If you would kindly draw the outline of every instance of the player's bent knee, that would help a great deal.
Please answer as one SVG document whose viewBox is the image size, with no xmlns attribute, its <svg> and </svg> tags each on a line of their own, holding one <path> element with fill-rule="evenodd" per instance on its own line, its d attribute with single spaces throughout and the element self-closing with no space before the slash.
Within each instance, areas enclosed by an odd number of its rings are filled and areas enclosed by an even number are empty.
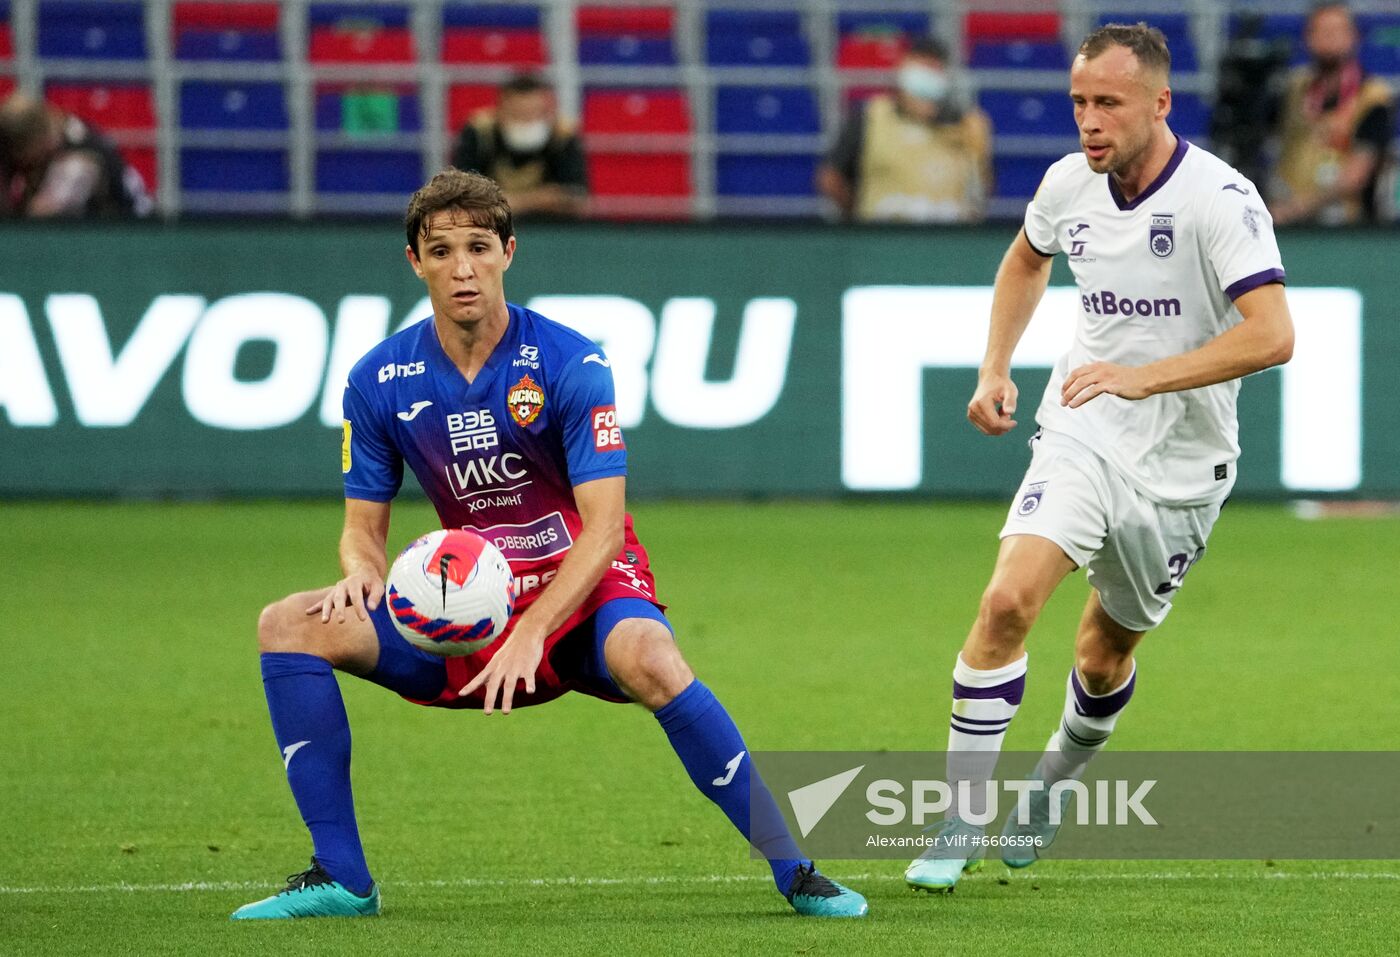
<svg viewBox="0 0 1400 957">
<path fill-rule="evenodd" d="M 1093 696 L 1107 693 L 1122 683 L 1131 653 L 1119 654 L 1109 651 L 1090 653 L 1077 653 L 1075 666 L 1086 691 Z"/>
<path fill-rule="evenodd" d="M 988 628 L 996 637 L 1007 637 L 1024 638 L 1039 611 L 1039 602 L 1035 594 L 1029 589 L 1012 584 L 998 582 L 989 586 L 983 595 L 980 608 L 980 614 Z"/>
<path fill-rule="evenodd" d="M 605 649 L 608 668 L 614 678 L 636 701 L 653 710 L 663 706 L 688 686 L 694 679 L 694 674 L 685 661 L 668 630 L 658 623 L 647 619 L 632 619 L 620 623 L 608 639 Z"/>
<path fill-rule="evenodd" d="M 260 653 L 319 653 L 313 649 L 313 639 L 309 625 L 321 623 L 319 617 L 308 615 L 305 610 L 319 599 L 323 592 L 307 592 L 290 595 L 265 607 L 259 617 L 257 630 Z"/>
</svg>

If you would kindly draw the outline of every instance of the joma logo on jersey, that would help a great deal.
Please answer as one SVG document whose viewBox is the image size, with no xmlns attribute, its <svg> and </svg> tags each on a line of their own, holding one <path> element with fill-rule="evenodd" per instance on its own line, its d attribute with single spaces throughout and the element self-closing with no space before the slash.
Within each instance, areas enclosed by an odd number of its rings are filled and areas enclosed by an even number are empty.
<svg viewBox="0 0 1400 957">
<path fill-rule="evenodd" d="M 447 422 L 453 455 L 459 455 L 465 451 L 489 449 L 500 444 L 494 417 L 488 408 L 447 415 Z"/>
<path fill-rule="evenodd" d="M 425 364 L 422 360 L 414 363 L 400 364 L 389 363 L 379 369 L 377 375 L 379 384 L 393 379 L 413 376 L 425 373 Z"/>
<path fill-rule="evenodd" d="M 1123 316 L 1164 317 L 1181 315 L 1181 304 L 1178 298 L 1136 299 L 1119 295 L 1109 291 L 1082 294 L 1082 305 L 1085 312 L 1108 316 L 1119 315 Z"/>
<path fill-rule="evenodd" d="M 544 394 L 541 389 L 527 373 L 508 392 L 507 401 L 510 413 L 515 422 L 522 427 L 528 426 L 538 418 L 545 402 Z"/>
</svg>

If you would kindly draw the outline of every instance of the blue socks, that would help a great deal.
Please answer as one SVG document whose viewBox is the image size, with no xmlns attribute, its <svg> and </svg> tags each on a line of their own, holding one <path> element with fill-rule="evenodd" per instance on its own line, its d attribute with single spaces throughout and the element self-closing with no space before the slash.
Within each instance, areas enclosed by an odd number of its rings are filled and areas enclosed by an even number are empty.
<svg viewBox="0 0 1400 957">
<path fill-rule="evenodd" d="M 288 781 L 305 824 L 311 833 L 316 859 L 333 879 L 357 895 L 367 895 L 372 884 L 356 825 L 350 775 L 351 738 L 348 721 L 336 678 L 329 663 L 320 657 L 298 653 L 263 653 L 260 658 L 264 687 L 276 741 L 286 767 Z"/>
<path fill-rule="evenodd" d="M 722 809 L 736 828 L 768 859 L 778 891 L 787 897 L 798 867 L 812 863 L 803 858 L 766 786 L 756 779 L 753 783 L 761 790 L 752 793 L 746 746 L 732 719 L 707 687 L 697 680 L 654 714 L 698 789 Z"/>
</svg>

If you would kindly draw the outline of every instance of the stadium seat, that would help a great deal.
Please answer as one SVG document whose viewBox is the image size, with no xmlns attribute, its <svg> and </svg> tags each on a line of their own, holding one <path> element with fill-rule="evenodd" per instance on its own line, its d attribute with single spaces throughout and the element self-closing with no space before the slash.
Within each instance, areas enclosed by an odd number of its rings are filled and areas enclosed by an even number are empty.
<svg viewBox="0 0 1400 957">
<path fill-rule="evenodd" d="M 328 193 L 393 193 L 410 195 L 422 184 L 422 160 L 417 152 L 381 150 L 326 150 L 318 153 L 315 162 L 315 181 L 317 191 Z"/>
<path fill-rule="evenodd" d="M 1077 136 L 1070 102 L 1064 91 L 982 90 L 978 96 L 979 105 L 988 115 L 998 135 L 1050 135 Z"/>
<path fill-rule="evenodd" d="M 446 129 L 455 133 L 468 123 L 475 114 L 481 110 L 494 108 L 498 98 L 498 87 L 487 84 L 453 84 L 448 91 L 445 117 Z"/>
<path fill-rule="evenodd" d="M 421 110 L 416 90 L 322 86 L 317 89 L 315 103 L 315 125 L 317 130 L 365 134 L 392 132 L 419 132 L 422 126 Z"/>
<path fill-rule="evenodd" d="M 585 90 L 583 109 L 583 130 L 588 133 L 641 134 L 683 134 L 691 131 L 690 113 L 685 95 L 680 90 L 664 89 L 604 89 Z"/>
<path fill-rule="evenodd" d="M 1199 94 L 1173 91 L 1172 108 L 1168 122 L 1174 132 L 1195 142 L 1208 135 L 1211 109 Z"/>
<path fill-rule="evenodd" d="M 1234 38 L 1240 35 L 1246 24 L 1252 24 L 1253 36 L 1265 40 L 1285 40 L 1292 51 L 1290 64 L 1297 65 L 1306 62 L 1308 57 L 1305 45 L 1302 39 L 1306 20 L 1306 16 L 1302 14 L 1279 14 L 1257 15 L 1251 18 L 1241 14 L 1230 16 L 1228 28 L 1230 37 Z"/>
<path fill-rule="evenodd" d="M 0 76 L 0 101 L 6 98 L 15 91 L 16 85 L 15 80 L 9 76 Z"/>
<path fill-rule="evenodd" d="M 903 54 L 910 37 L 930 33 L 930 17 L 925 13 L 909 11 L 846 11 L 837 14 L 837 39 L 836 66 L 845 69 L 888 69 L 894 66 Z"/>
<path fill-rule="evenodd" d="M 764 155 L 734 154 L 720 154 L 716 160 L 716 192 L 725 196 L 806 196 L 815 194 L 814 178 L 819 157 L 810 154 Z"/>
<path fill-rule="evenodd" d="M 796 11 L 721 9 L 707 11 L 706 62 L 714 66 L 808 66 L 811 61 L 810 48 L 802 32 L 801 15 Z"/>
<path fill-rule="evenodd" d="M 817 134 L 822 130 L 815 92 L 809 87 L 771 87 L 721 86 L 716 90 L 715 101 L 716 132 L 723 134 Z"/>
<path fill-rule="evenodd" d="M 673 11 L 668 8 L 630 8 L 580 7 L 577 14 L 578 52 L 580 65 L 673 65 L 677 62 L 673 39 Z"/>
<path fill-rule="evenodd" d="M 289 184 L 288 154 L 281 150 L 190 149 L 181 150 L 180 188 L 189 191 L 269 192 L 287 191 Z"/>
<path fill-rule="evenodd" d="M 9 21 L 10 13 L 8 0 L 0 0 L 0 60 L 8 60 L 13 58 L 13 44 L 11 26 Z"/>
<path fill-rule="evenodd" d="M 285 93 L 281 84 L 274 82 L 235 83 L 202 81 L 185 81 L 180 87 L 180 126 L 187 129 L 202 129 L 285 130 L 289 125 Z"/>
<path fill-rule="evenodd" d="M 78 58 L 114 60 L 145 59 L 147 55 L 143 3 L 118 0 L 42 0 L 38 9 L 38 53 L 43 58 Z"/>
<path fill-rule="evenodd" d="M 1400 74 L 1400 14 L 1357 14 L 1356 22 L 1363 41 L 1359 53 L 1363 67 L 1371 72 L 1384 75 Z"/>
<path fill-rule="evenodd" d="M 444 6 L 441 58 L 444 63 L 464 63 L 522 67 L 536 67 L 548 63 L 548 51 L 541 29 L 541 13 L 539 7 L 520 5 L 450 3 Z"/>
<path fill-rule="evenodd" d="M 110 85 L 106 84 L 50 83 L 45 88 L 45 100 L 105 131 L 130 130 L 152 130 L 157 126 L 151 91 L 148 86 L 137 84 Z"/>
<path fill-rule="evenodd" d="M 1100 24 L 1115 23 L 1131 24 L 1143 21 L 1161 30 L 1166 37 L 1171 54 L 1173 71 L 1190 72 L 1199 68 L 1189 15 L 1182 13 L 1168 13 L 1133 11 L 1117 12 L 1106 11 L 1099 14 L 1096 21 Z"/>
<path fill-rule="evenodd" d="M 276 4 L 262 3 L 240 3 L 218 4 L 184 2 L 175 4 L 172 21 L 175 57 L 182 60 L 277 61 L 282 57 L 278 29 L 279 11 Z"/>
<path fill-rule="evenodd" d="M 964 33 L 968 42 L 1025 40 L 1058 41 L 1061 36 L 1061 23 L 1058 13 L 1017 13 L 984 11 L 967 14 L 964 21 Z"/>
<path fill-rule="evenodd" d="M 313 3 L 309 9 L 310 32 L 308 58 L 313 63 L 412 63 L 416 57 L 407 6 L 396 4 L 357 4 Z"/>
<path fill-rule="evenodd" d="M 1018 39 L 1007 41 L 980 41 L 973 43 L 967 65 L 979 69 L 1020 69 L 1061 70 L 1069 68 L 1069 61 L 1065 49 L 1059 41 L 1031 41 Z"/>
<path fill-rule="evenodd" d="M 598 196 L 623 197 L 689 197 L 691 190 L 690 154 L 670 154 L 590 153 L 587 157 L 588 176 L 591 193 Z"/>
<path fill-rule="evenodd" d="M 995 194 L 1000 197 L 1021 198 L 1029 200 L 1035 193 L 1048 167 L 1061 157 L 1057 155 L 998 155 L 994 157 Z"/>
<path fill-rule="evenodd" d="M 157 171 L 158 167 L 155 149 L 146 147 L 128 147 L 120 150 L 123 159 L 140 174 L 148 192 L 153 196 L 158 186 Z"/>
</svg>

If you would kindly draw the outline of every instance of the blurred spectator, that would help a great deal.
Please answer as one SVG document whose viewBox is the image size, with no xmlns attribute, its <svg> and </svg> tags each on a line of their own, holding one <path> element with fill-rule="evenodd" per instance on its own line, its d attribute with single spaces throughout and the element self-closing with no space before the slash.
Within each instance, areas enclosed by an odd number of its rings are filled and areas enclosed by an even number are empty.
<svg viewBox="0 0 1400 957">
<path fill-rule="evenodd" d="M 1271 211 L 1277 223 L 1314 222 L 1329 225 L 1375 222 L 1377 215 L 1377 183 L 1387 163 L 1394 126 L 1394 96 L 1388 85 L 1364 72 L 1357 57 L 1358 31 L 1345 3 L 1329 2 L 1313 7 L 1304 34 L 1311 61 L 1290 76 L 1279 128 L 1280 154 L 1271 189 Z"/>
<path fill-rule="evenodd" d="M 1236 17 L 1237 26 L 1220 62 L 1216 102 L 1211 114 L 1209 132 L 1212 151 L 1256 184 L 1266 184 L 1269 168 L 1267 150 L 1278 122 L 1287 85 L 1294 41 L 1289 36 L 1265 36 L 1265 19 L 1262 13 L 1244 11 Z"/>
<path fill-rule="evenodd" d="M 152 211 L 152 203 L 140 174 L 127 165 L 111 142 L 93 127 L 66 112 L 24 94 L 15 93 L 0 105 L 0 215 L 35 218 L 91 216 L 146 216 Z"/>
<path fill-rule="evenodd" d="M 503 189 L 516 216 L 542 215 L 581 216 L 588 190 L 581 141 L 572 125 L 558 118 L 553 90 L 534 75 L 521 75 L 502 85 L 496 110 L 479 111 L 461 131 L 452 159 L 455 166 L 464 170 L 476 170 L 494 179 Z"/>
<path fill-rule="evenodd" d="M 988 117 L 968 101 L 958 77 L 950 67 L 946 49 L 932 36 L 913 40 L 899 66 L 896 91 L 872 97 L 850 115 L 817 175 L 817 186 L 849 218 L 865 222 L 968 222 L 982 219 L 991 179 L 990 152 L 991 129 Z"/>
</svg>

